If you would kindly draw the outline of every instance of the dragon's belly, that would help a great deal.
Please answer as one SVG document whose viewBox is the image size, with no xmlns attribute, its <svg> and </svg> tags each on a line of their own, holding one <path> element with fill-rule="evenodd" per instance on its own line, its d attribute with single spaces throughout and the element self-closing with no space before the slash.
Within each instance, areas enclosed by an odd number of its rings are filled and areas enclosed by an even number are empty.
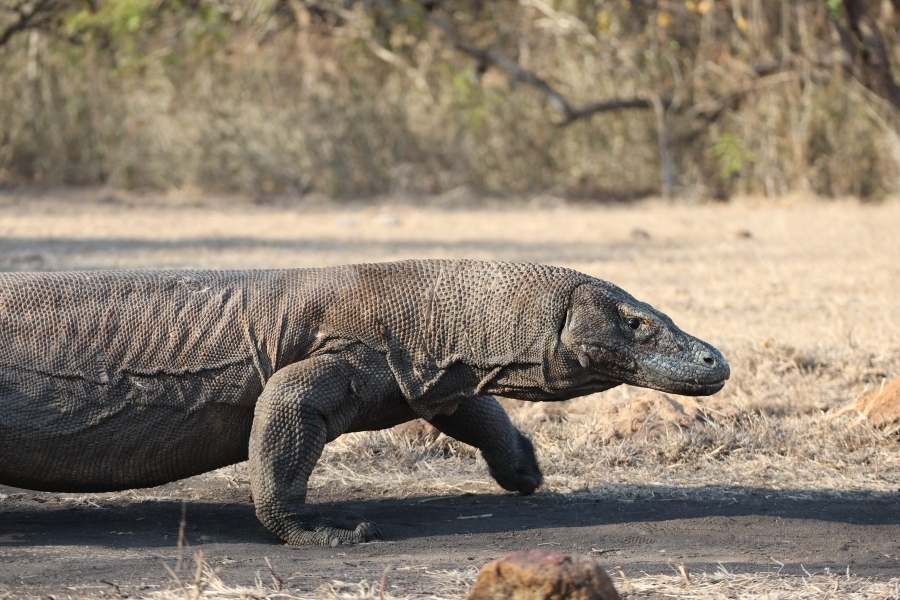
<svg viewBox="0 0 900 600">
<path fill-rule="evenodd" d="M 0 369 L 0 483 L 35 489 L 62 491 L 100 491 L 151 486 L 200 473 L 245 459 L 254 404 L 262 386 L 251 370 L 235 367 L 189 376 L 182 374 L 119 374 L 110 379 L 91 381 L 81 378 L 59 377 L 18 369 Z"/>
</svg>

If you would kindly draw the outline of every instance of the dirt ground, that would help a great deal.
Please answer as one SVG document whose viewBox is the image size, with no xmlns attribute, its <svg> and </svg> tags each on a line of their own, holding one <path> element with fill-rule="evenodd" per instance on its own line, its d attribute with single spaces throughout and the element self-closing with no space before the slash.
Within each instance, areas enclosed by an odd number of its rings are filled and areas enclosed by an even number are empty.
<svg viewBox="0 0 900 600">
<path fill-rule="evenodd" d="M 491 482 L 478 455 L 456 441 L 397 430 L 344 436 L 330 445 L 313 477 L 313 501 L 361 514 L 381 525 L 385 541 L 352 547 L 295 549 L 282 546 L 255 520 L 242 465 L 154 489 L 95 495 L 50 494 L 0 487 L 0 597 L 200 597 L 401 598 L 461 598 L 482 563 L 513 550 L 538 547 L 597 557 L 628 597 L 900 598 L 900 435 L 896 427 L 877 428 L 840 415 L 840 409 L 900 374 L 900 204 L 813 203 L 805 200 L 688 206 L 651 203 L 628 207 L 572 206 L 546 201 L 510 208 L 450 209 L 405 203 L 376 207 L 193 202 L 83 192 L 79 194 L 0 195 L 0 270 L 297 267 L 418 257 L 463 257 L 544 262 L 573 267 L 612 281 L 668 313 L 684 329 L 716 344 L 730 360 L 734 376 L 720 395 L 693 403 L 628 387 L 556 405 L 507 402 L 513 419 L 533 437 L 547 479 L 543 491 L 527 499 L 505 494 Z"/>
</svg>

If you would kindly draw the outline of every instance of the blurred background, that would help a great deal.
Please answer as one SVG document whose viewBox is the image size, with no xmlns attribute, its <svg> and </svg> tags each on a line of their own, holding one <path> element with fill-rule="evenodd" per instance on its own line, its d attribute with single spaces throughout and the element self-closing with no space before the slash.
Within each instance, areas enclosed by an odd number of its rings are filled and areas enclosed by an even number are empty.
<svg viewBox="0 0 900 600">
<path fill-rule="evenodd" d="M 627 200 L 649 196 L 727 199 L 736 195 L 780 196 L 794 193 L 879 200 L 900 189 L 899 0 L 617 0 L 421 1 L 391 0 L 0 0 L 0 185 L 96 186 L 145 191 L 189 190 L 265 197 L 321 194 L 336 198 L 370 198 L 390 194 L 427 195 L 462 190 L 503 197 L 546 193 L 578 200 Z"/>
</svg>

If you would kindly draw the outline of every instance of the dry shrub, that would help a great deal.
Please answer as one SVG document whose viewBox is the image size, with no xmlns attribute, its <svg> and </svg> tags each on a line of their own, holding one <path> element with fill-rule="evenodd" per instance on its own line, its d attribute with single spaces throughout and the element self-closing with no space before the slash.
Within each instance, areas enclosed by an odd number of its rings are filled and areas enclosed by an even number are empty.
<svg viewBox="0 0 900 600">
<path fill-rule="evenodd" d="M 196 188 L 254 195 L 321 193 L 341 197 L 395 193 L 438 194 L 461 186 L 504 195 L 543 191 L 586 198 L 627 198 L 661 191 L 656 118 L 647 110 L 604 114 L 561 128 L 544 98 L 510 82 L 496 70 L 485 71 L 452 49 L 437 32 L 412 34 L 413 24 L 395 29 L 399 49 L 387 59 L 373 51 L 372 20 L 357 14 L 360 25 L 328 30 L 255 31 L 253 22 L 205 52 L 190 48 L 191 32 L 170 23 L 112 46 L 72 45 L 38 32 L 20 35 L 7 45 L 0 60 L 0 181 L 48 184 L 101 184 L 140 189 Z M 762 87 L 707 128 L 672 113 L 674 184 L 685 193 L 717 195 L 811 191 L 828 196 L 878 197 L 899 189 L 900 144 L 887 116 L 838 70 L 824 81 L 801 71 Z M 485 6 L 485 38 L 510 47 L 525 67 L 544 76 L 577 104 L 673 87 L 676 97 L 728 97 L 730 86 L 741 89 L 711 44 L 699 45 L 698 64 L 690 66 L 700 16 L 685 16 L 685 31 L 665 33 L 640 23 L 630 11 L 618 16 L 601 7 L 585 8 L 575 21 L 536 2 L 531 9 L 500 4 Z M 769 42 L 733 42 L 725 35 L 716 43 L 735 46 L 728 60 L 754 61 Z M 821 21 L 823 6 L 807 3 L 798 7 L 797 23 Z M 621 23 L 596 33 L 584 24 L 621 17 Z M 732 17 L 721 10 L 720 26 Z M 419 35 L 414 45 L 402 41 Z"/>
</svg>

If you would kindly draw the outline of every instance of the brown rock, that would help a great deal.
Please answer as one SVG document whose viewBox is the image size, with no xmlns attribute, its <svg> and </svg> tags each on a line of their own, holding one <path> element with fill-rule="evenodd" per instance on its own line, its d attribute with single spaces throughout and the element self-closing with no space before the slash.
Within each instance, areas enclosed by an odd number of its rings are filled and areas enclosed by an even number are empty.
<svg viewBox="0 0 900 600">
<path fill-rule="evenodd" d="M 601 567 L 595 561 L 577 559 L 563 554 L 537 550 L 514 552 L 504 558 L 487 563 L 481 570 L 467 597 L 468 600 L 616 600 L 620 598 L 610 579 Z"/>
<path fill-rule="evenodd" d="M 900 377 L 887 383 L 877 390 L 864 396 L 838 412 L 838 415 L 845 415 L 849 413 L 857 413 L 861 422 L 867 422 L 877 427 L 887 427 L 900 424 Z"/>
</svg>

